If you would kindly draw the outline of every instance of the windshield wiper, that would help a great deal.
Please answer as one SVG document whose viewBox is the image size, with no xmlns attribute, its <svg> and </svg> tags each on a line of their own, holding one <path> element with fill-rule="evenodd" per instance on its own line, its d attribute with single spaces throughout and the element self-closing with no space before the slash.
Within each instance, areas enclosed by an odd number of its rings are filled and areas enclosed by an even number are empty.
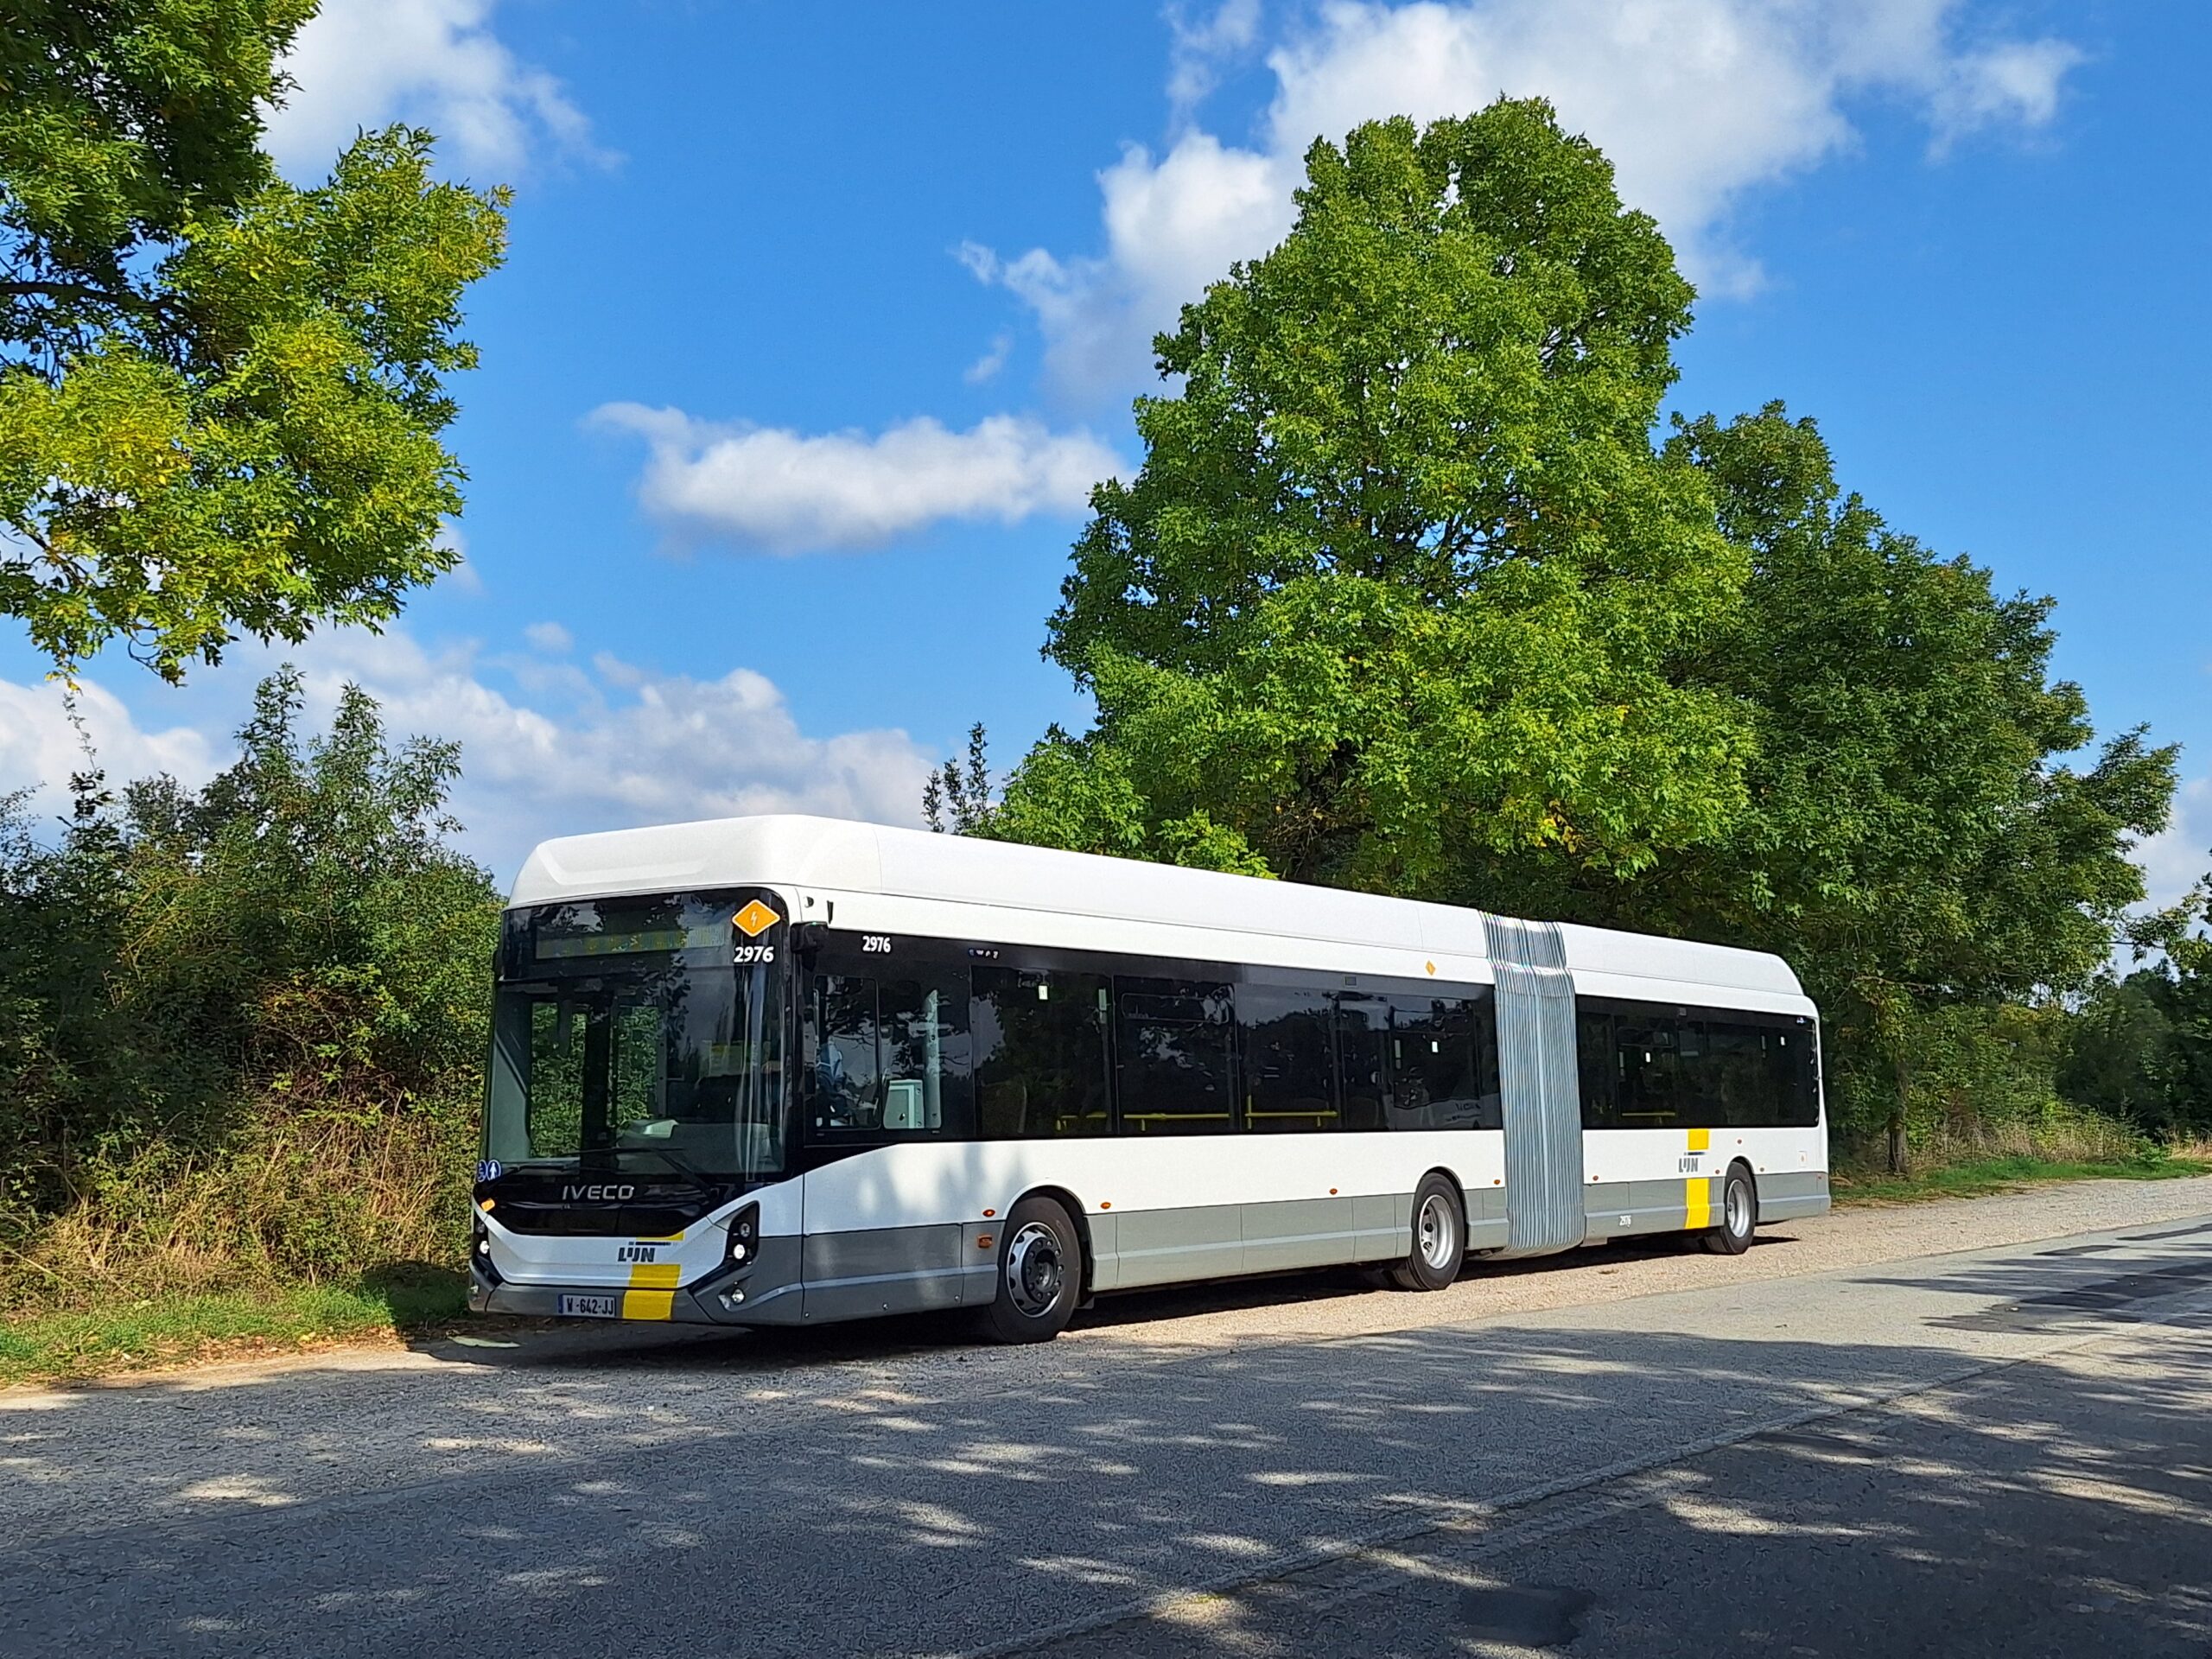
<svg viewBox="0 0 2212 1659">
<path fill-rule="evenodd" d="M 685 1179 L 701 1192 L 711 1198 L 717 1193 L 721 1184 L 721 1179 L 676 1154 L 663 1147 L 642 1145 L 627 1145 L 607 1148 L 618 1162 L 625 1153 L 643 1153 L 659 1159 Z"/>
</svg>

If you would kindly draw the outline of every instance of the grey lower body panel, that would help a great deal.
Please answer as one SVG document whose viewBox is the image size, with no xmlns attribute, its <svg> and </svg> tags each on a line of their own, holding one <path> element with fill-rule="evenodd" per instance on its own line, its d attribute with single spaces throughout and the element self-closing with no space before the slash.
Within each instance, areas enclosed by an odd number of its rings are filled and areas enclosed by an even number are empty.
<svg viewBox="0 0 2212 1659">
<path fill-rule="evenodd" d="M 1586 1235 L 1590 1241 L 1659 1232 L 1702 1230 L 1719 1222 L 1721 1183 L 1716 1176 L 1589 1184 L 1586 1191 Z M 1695 1188 L 1703 1188 L 1702 1214 L 1695 1214 Z"/>
<path fill-rule="evenodd" d="M 762 1239 L 758 1257 L 747 1269 L 719 1272 L 671 1293 L 664 1318 L 677 1322 L 743 1325 L 830 1323 L 891 1314 L 987 1306 L 995 1294 L 1001 1223 L 983 1220 Z M 1094 1289 L 1117 1290 L 1310 1268 L 1403 1261 L 1411 1249 L 1411 1193 L 1408 1192 L 1087 1215 Z M 491 1283 L 480 1277 L 470 1300 L 477 1310 L 558 1318 L 560 1296 L 576 1292 L 606 1293 L 606 1287 Z M 1464 1192 L 1470 1250 L 1505 1247 L 1510 1223 L 1503 1187 Z"/>
<path fill-rule="evenodd" d="M 1828 1213 L 1832 1206 L 1828 1176 L 1826 1171 L 1770 1172 L 1755 1177 L 1759 1218 L 1762 1222 L 1801 1218 Z"/>
<path fill-rule="evenodd" d="M 1720 1224 L 1723 1175 L 1718 1173 L 1702 1177 L 1590 1184 L 1586 1195 L 1586 1225 L 1589 1240 L 1679 1230 L 1700 1231 Z M 1764 1223 L 1826 1214 L 1831 1206 L 1827 1172 L 1791 1171 L 1754 1175 L 1759 1220 Z"/>
<path fill-rule="evenodd" d="M 1112 1217 L 1116 1236 L 1093 1240 L 1098 1250 L 1094 1282 L 1097 1288 L 1117 1290 L 1404 1258 L 1411 1248 L 1411 1192 L 1398 1194 L 1341 1196 L 1238 1205 L 1125 1211 Z"/>
<path fill-rule="evenodd" d="M 1506 1249 L 1510 1243 L 1510 1223 L 1504 1189 L 1501 1185 L 1485 1188 L 1463 1191 L 1463 1194 L 1470 1251 L 1494 1251 Z"/>
<path fill-rule="evenodd" d="M 1116 1288 L 1123 1288 L 1236 1274 L 1242 1271 L 1244 1251 L 1243 1205 L 1220 1205 L 1143 1211 L 1123 1211 L 1116 1216 Z"/>
<path fill-rule="evenodd" d="M 894 1313 L 952 1308 L 988 1300 L 994 1291 L 997 1255 L 991 1225 L 942 1224 L 810 1235 L 804 1239 L 802 1274 L 804 1322 L 828 1323 Z M 993 1238 L 991 1246 L 976 1244 L 977 1236 Z"/>
</svg>

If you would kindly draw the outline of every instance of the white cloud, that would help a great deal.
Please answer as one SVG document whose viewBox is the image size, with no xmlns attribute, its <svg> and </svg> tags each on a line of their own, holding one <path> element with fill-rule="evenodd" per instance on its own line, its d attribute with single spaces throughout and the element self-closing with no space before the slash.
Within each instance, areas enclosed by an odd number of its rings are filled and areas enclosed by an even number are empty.
<svg viewBox="0 0 2212 1659">
<path fill-rule="evenodd" d="M 1193 126 L 1182 130 L 1162 156 L 1135 146 L 1100 174 L 1104 252 L 1075 258 L 1036 250 L 1009 259 L 969 246 L 961 256 L 981 279 L 1005 284 L 1034 311 L 1046 337 L 1048 370 L 1065 390 L 1094 395 L 1124 389 L 1141 376 L 1151 337 L 1238 259 L 1262 254 L 1290 227 L 1304 150 L 1319 136 L 1336 141 L 1364 119 L 1403 113 L 1423 121 L 1476 111 L 1502 94 L 1550 98 L 1568 129 L 1588 134 L 1615 162 L 1624 199 L 1660 219 L 1694 278 L 1709 291 L 1745 293 L 1759 283 L 1759 268 L 1728 240 L 1729 213 L 1747 192 L 1813 167 L 1854 143 L 1846 105 L 1869 93 L 1904 97 L 1928 119 L 1936 149 L 1986 125 L 2042 125 L 2055 115 L 2063 78 L 2082 54 L 2055 40 L 1955 42 L 1957 0 L 1485 0 L 1397 6 L 1338 0 L 1268 56 L 1277 86 L 1255 145 L 1239 146 Z M 1212 59 L 1179 29 L 1168 89 L 1179 118 Z"/>
<path fill-rule="evenodd" d="M 536 842 L 554 836 L 657 823 L 785 810 L 907 825 L 918 823 L 920 793 L 932 760 L 901 730 L 878 728 L 816 737 L 801 730 L 779 689 L 761 673 L 741 666 L 714 680 L 654 672 L 601 655 L 589 672 L 572 664 L 487 662 L 470 643 L 427 649 L 404 631 L 332 630 L 282 654 L 302 664 L 311 728 L 320 729 L 348 679 L 378 699 L 393 738 L 420 734 L 460 741 L 464 771 L 453 808 L 467 828 L 463 844 L 505 880 Z M 86 722 L 112 784 L 166 770 L 192 785 L 205 782 L 233 753 L 226 734 L 242 718 L 251 685 L 280 658 L 259 646 L 242 648 L 181 694 L 148 684 L 144 696 L 190 709 L 191 725 L 140 724 L 118 698 L 89 682 L 79 693 Z M 66 779 L 85 764 L 56 687 L 0 682 L 0 789 L 41 785 L 35 809 L 50 814 L 67 810 Z M 503 666 L 512 670 L 513 692 L 490 683 Z"/>
<path fill-rule="evenodd" d="M 524 630 L 524 638 L 533 649 L 550 654 L 562 654 L 570 650 L 574 643 L 573 637 L 568 629 L 555 621 L 542 621 L 527 625 Z"/>
<path fill-rule="evenodd" d="M 142 729 L 118 700 L 95 682 L 79 682 L 73 721 L 64 687 L 55 680 L 26 683 L 0 680 L 0 791 L 31 791 L 31 812 L 47 818 L 67 817 L 69 808 L 70 777 L 93 766 L 105 771 L 110 787 L 163 772 L 194 786 L 209 780 L 222 764 L 219 747 L 188 724 Z M 87 736 L 94 747 L 92 757 L 85 753 Z"/>
<path fill-rule="evenodd" d="M 267 148 L 289 172 L 318 177 L 359 130 L 397 120 L 419 121 L 439 135 L 444 154 L 464 168 L 511 175 L 545 148 L 589 156 L 588 124 L 550 73 L 519 61 L 492 30 L 493 0 L 327 0 L 300 32 L 284 66 L 297 85 L 283 106 L 269 112 Z"/>
<path fill-rule="evenodd" d="M 1171 5 L 1166 15 L 1173 41 L 1167 90 L 1174 124 L 1180 126 L 1214 88 L 1223 62 L 1251 48 L 1258 37 L 1261 9 L 1257 0 L 1222 0 L 1211 12 L 1194 15 L 1187 4 Z"/>
<path fill-rule="evenodd" d="M 456 556 L 457 563 L 439 579 L 449 588 L 476 598 L 486 593 L 486 587 L 478 569 L 467 557 L 466 538 L 459 525 L 450 518 L 442 522 L 436 539 L 440 545 L 450 549 Z"/>
<path fill-rule="evenodd" d="M 2085 55 L 2071 45 L 2054 39 L 2002 45 L 1955 60 L 1932 92 L 1938 150 L 1957 137 L 1992 124 L 2013 121 L 2028 127 L 2045 124 L 2056 115 L 2064 74 L 2082 61 Z"/>
<path fill-rule="evenodd" d="M 1010 331 L 1002 331 L 995 336 L 988 351 L 963 372 L 963 380 L 969 385 L 979 385 L 992 379 L 1003 369 L 1014 346 L 1014 336 Z"/>
<path fill-rule="evenodd" d="M 2171 817 L 2166 830 L 2138 843 L 2133 855 L 2145 872 L 2148 902 L 2152 908 L 2172 905 L 2212 870 L 2212 774 L 2183 781 L 2175 795 Z"/>
<path fill-rule="evenodd" d="M 1079 513 L 1093 484 L 1120 467 L 1115 454 L 1084 432 L 1054 434 L 1033 420 L 1007 416 L 988 417 L 966 432 L 955 432 L 925 416 L 872 435 L 854 431 L 809 435 L 787 429 L 721 425 L 696 420 L 678 410 L 614 403 L 594 412 L 594 423 L 644 435 L 652 450 L 639 493 L 648 512 L 672 528 L 782 553 L 876 544 L 946 519 L 1016 522 L 1038 513 Z"/>
</svg>

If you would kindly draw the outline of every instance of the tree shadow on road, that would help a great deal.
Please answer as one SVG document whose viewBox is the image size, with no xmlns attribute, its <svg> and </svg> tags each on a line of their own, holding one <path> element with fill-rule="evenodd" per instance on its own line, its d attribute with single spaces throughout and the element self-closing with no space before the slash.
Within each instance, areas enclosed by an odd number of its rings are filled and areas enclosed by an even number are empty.
<svg viewBox="0 0 2212 1659">
<path fill-rule="evenodd" d="M 776 1325 L 717 1327 L 480 1318 L 423 1327 L 410 1344 L 435 1357 L 505 1369 L 612 1367 L 727 1366 L 740 1373 L 896 1359 L 929 1351 L 980 1347 L 967 1312 L 961 1310 L 810 1327 Z M 1130 1331 L 1187 1319 L 1265 1309 L 1288 1309 L 1370 1298 L 1421 1305 L 1407 1293 L 1379 1287 L 1372 1272 L 1344 1267 L 1104 1294 L 1077 1313 L 1071 1332 Z M 1473 1258 L 1459 1281 L 1465 1287 L 1681 1256 L 1696 1247 L 1676 1235 L 1606 1242 L 1591 1249 L 1513 1261 Z M 1783 1250 L 1798 1242 L 1787 1235 L 1762 1234 L 1752 1241 L 1755 1251 Z M 1217 1345 L 1166 1330 L 1160 1339 L 1168 1350 Z M 1483 1319 L 1489 1310 L 1471 1304 L 1464 1317 Z"/>
<path fill-rule="evenodd" d="M 10 1528 L 0 1580 L 31 1655 L 100 1639 L 103 1607 L 148 1646 L 175 1653 L 321 1650 L 336 1618 L 357 1643 L 431 1655 L 622 1647 L 643 1654 L 957 1653 L 1062 1629 L 1067 1653 L 1481 1653 L 1501 1588 L 1557 1590 L 1586 1653 L 1892 1652 L 1881 1632 L 1914 1606 L 1991 1622 L 2046 1605 L 2075 1653 L 2148 1651 L 2212 1631 L 2212 1341 L 2183 1322 L 2152 1363 L 2084 1369 L 2047 1357 L 1962 1383 L 1958 1346 L 1497 1325 L 1203 1351 L 1138 1341 L 951 1354 L 880 1324 L 849 1328 L 864 1364 L 752 1369 L 707 1347 L 645 1374 L 626 1359 L 408 1373 L 348 1392 L 342 1379 L 302 1374 L 194 1401 L 194 1433 L 181 1436 L 167 1388 L 84 1396 L 9 1440 L 22 1491 L 62 1481 L 69 1525 Z M 2202 1262 L 2179 1250 L 2142 1262 L 2034 1258 L 2049 1292 Z M 2177 1274 L 2156 1300 L 2070 1307 L 2086 1335 L 2172 1318 Z M 2005 1294 L 2026 1259 L 1913 1278 L 1969 1300 Z M 136 1448 L 111 1485 L 94 1490 L 80 1466 L 90 1445 Z M 1994 1404 L 1997 1380 L 2035 1395 L 2031 1410 Z"/>
</svg>

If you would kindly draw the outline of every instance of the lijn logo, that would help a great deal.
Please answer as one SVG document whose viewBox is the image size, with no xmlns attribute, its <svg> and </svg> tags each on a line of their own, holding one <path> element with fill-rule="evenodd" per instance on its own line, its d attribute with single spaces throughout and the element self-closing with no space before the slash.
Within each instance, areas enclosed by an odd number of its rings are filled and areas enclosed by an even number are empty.
<svg viewBox="0 0 2212 1659">
<path fill-rule="evenodd" d="M 735 926 L 749 938 L 755 938 L 782 919 L 777 912 L 757 899 L 747 903 L 733 918 Z"/>
</svg>

